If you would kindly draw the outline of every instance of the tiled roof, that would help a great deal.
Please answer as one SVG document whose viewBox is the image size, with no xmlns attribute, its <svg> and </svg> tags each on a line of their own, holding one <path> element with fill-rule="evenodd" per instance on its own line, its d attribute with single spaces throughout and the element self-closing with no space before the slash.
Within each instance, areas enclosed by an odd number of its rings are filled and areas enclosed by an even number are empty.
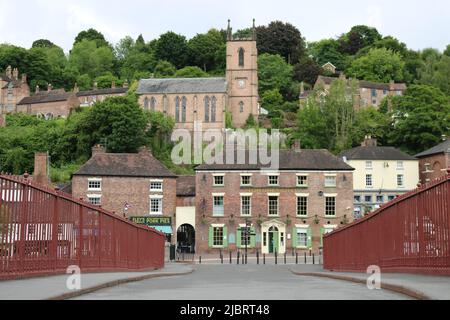
<svg viewBox="0 0 450 320">
<path fill-rule="evenodd" d="M 405 153 L 393 147 L 386 147 L 378 146 L 374 147 L 360 146 L 355 148 L 344 151 L 338 156 L 345 157 L 349 160 L 417 160 L 416 158 Z"/>
<path fill-rule="evenodd" d="M 430 149 L 416 155 L 415 157 L 419 158 L 428 156 L 441 153 L 450 153 L 450 139 L 447 139 L 447 140 L 436 146 Z"/>
<path fill-rule="evenodd" d="M 303 149 L 299 151 L 289 150 L 280 150 L 279 159 L 279 170 L 301 170 L 310 171 L 314 170 L 327 171 L 345 171 L 349 170 L 353 171 L 354 169 L 339 158 L 330 153 L 328 150 L 322 149 L 315 150 L 307 149 Z M 247 155 L 246 160 L 246 164 L 215 164 L 209 165 L 205 164 L 197 167 L 196 170 L 237 170 L 235 171 L 244 170 L 257 170 L 271 167 L 268 165 L 264 165 L 260 163 L 256 164 L 251 164 Z"/>
<path fill-rule="evenodd" d="M 78 97 L 85 96 L 101 95 L 108 94 L 123 94 L 127 92 L 128 90 L 128 88 L 118 87 L 116 88 L 110 88 L 94 90 L 85 91 L 81 91 L 76 94 Z"/>
<path fill-rule="evenodd" d="M 364 88 L 382 90 L 390 90 L 390 84 L 388 83 L 380 83 L 362 80 L 359 80 L 359 86 L 360 88 Z M 319 76 L 317 81 L 322 81 L 324 84 L 329 85 L 334 81 L 338 80 L 340 78 L 334 77 Z M 403 91 L 407 89 L 406 84 L 402 83 L 396 83 L 394 84 L 393 85 L 393 89 L 396 90 L 401 90 Z M 348 83 L 350 83 L 350 79 L 346 79 Z"/>
<path fill-rule="evenodd" d="M 106 176 L 129 177 L 165 177 L 176 178 L 176 176 L 170 171 L 148 151 L 143 151 L 135 154 L 123 154 L 101 153 L 94 154 L 92 158 L 85 163 L 74 175 L 91 176 Z"/>
<path fill-rule="evenodd" d="M 49 92 L 45 91 L 46 92 L 41 92 L 32 96 L 23 98 L 18 104 L 19 105 L 24 105 L 33 104 L 44 103 L 62 101 L 68 100 L 72 94 L 71 93 L 67 93 L 64 89 L 56 89 L 58 90 L 53 90 Z"/>
<path fill-rule="evenodd" d="M 170 78 L 168 79 L 143 79 L 139 81 L 137 92 L 139 94 L 164 93 L 227 93 L 227 83 L 225 78 Z"/>
<path fill-rule="evenodd" d="M 196 177 L 194 176 L 179 176 L 177 179 L 177 196 L 185 197 L 194 196 L 196 195 Z"/>
</svg>

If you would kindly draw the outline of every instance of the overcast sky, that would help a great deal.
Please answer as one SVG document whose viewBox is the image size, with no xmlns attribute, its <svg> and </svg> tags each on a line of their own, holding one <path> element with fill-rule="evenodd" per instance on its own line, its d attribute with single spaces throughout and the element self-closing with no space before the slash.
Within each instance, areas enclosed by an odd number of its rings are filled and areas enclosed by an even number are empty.
<svg viewBox="0 0 450 320">
<path fill-rule="evenodd" d="M 266 24 L 274 20 L 289 22 L 298 27 L 307 41 L 314 41 L 326 38 L 332 38 L 349 30 L 353 25 L 364 24 L 376 27 L 381 34 L 395 36 L 413 49 L 432 47 L 442 50 L 450 43 L 450 0 L 444 0 L 293 0 L 122 0 L 78 0 L 74 1 L 56 0 L 0 0 L 0 44 L 5 42 L 29 48 L 34 40 L 42 38 L 48 39 L 60 46 L 67 52 L 72 47 L 73 41 L 78 32 L 92 27 L 102 32 L 109 41 L 115 43 L 125 36 L 129 35 L 135 38 L 142 33 L 146 41 L 156 38 L 161 34 L 169 30 L 183 34 L 189 38 L 196 34 L 205 32 L 211 28 L 226 28 L 227 18 L 231 19 L 234 30 L 250 26 L 254 17 L 258 25 Z"/>
</svg>

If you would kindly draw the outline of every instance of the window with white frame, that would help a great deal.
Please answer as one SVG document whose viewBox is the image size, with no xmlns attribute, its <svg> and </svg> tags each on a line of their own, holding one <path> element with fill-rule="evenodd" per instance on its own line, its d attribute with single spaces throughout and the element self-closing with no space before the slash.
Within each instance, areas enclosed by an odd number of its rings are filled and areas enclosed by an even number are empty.
<svg viewBox="0 0 450 320">
<path fill-rule="evenodd" d="M 403 161 L 397 161 L 397 168 L 398 170 L 402 170 L 404 169 L 404 165 Z"/>
<path fill-rule="evenodd" d="M 404 187 L 404 175 L 400 174 L 402 175 L 397 175 L 397 183 L 398 187 Z"/>
<path fill-rule="evenodd" d="M 298 175 L 297 178 L 297 186 L 302 187 L 307 187 L 308 185 L 308 176 L 306 175 Z"/>
<path fill-rule="evenodd" d="M 91 191 L 101 191 L 102 184 L 102 180 L 100 179 L 89 179 L 88 182 L 88 190 Z"/>
<path fill-rule="evenodd" d="M 372 174 L 367 174 L 366 177 L 366 187 L 372 187 L 373 185 L 373 181 Z"/>
<path fill-rule="evenodd" d="M 93 205 L 97 205 L 97 206 L 101 205 L 101 196 L 94 195 L 90 195 L 89 197 L 88 195 L 88 202 Z"/>
<path fill-rule="evenodd" d="M 222 247 L 224 244 L 224 227 L 213 227 L 213 246 L 216 247 Z"/>
<path fill-rule="evenodd" d="M 215 175 L 214 178 L 214 186 L 224 186 L 224 175 Z"/>
<path fill-rule="evenodd" d="M 224 214 L 224 196 L 213 196 L 213 216 L 223 216 Z"/>
<path fill-rule="evenodd" d="M 163 181 L 159 180 L 152 180 L 150 183 L 150 191 L 153 192 L 159 192 L 163 191 Z"/>
<path fill-rule="evenodd" d="M 297 199 L 297 215 L 300 216 L 307 216 L 308 214 L 308 197 L 304 196 L 298 196 Z"/>
<path fill-rule="evenodd" d="M 250 246 L 251 246 L 251 228 L 246 227 L 242 227 L 240 228 L 240 232 L 241 240 L 240 238 L 241 243 L 241 247 Z"/>
<path fill-rule="evenodd" d="M 268 214 L 270 215 L 268 216 L 278 216 L 279 214 L 279 196 L 269 196 L 268 204 L 269 210 Z"/>
<path fill-rule="evenodd" d="M 326 175 L 325 178 L 325 187 L 336 187 L 336 176 L 334 175 Z"/>
<path fill-rule="evenodd" d="M 251 179 L 252 181 L 252 176 L 250 175 L 242 175 L 241 178 L 241 186 L 251 186 L 252 182 Z"/>
<path fill-rule="evenodd" d="M 162 203 L 163 199 L 161 198 L 151 198 L 150 201 L 150 214 L 153 215 L 161 215 L 162 213 Z"/>
<path fill-rule="evenodd" d="M 373 164 L 372 161 L 367 161 L 365 162 L 366 164 L 366 169 L 372 169 L 373 168 Z"/>
<path fill-rule="evenodd" d="M 251 196 L 247 195 L 243 195 L 242 197 L 241 195 L 241 215 L 244 216 L 250 216 L 251 214 Z"/>
<path fill-rule="evenodd" d="M 307 229 L 299 228 L 297 228 L 297 247 L 299 247 L 306 248 L 308 245 L 308 233 Z"/>
<path fill-rule="evenodd" d="M 268 178 L 268 182 L 269 186 L 278 186 L 279 184 L 279 176 L 277 175 L 269 175 Z"/>
<path fill-rule="evenodd" d="M 325 200 L 326 201 L 325 206 L 325 215 L 328 216 L 335 216 L 336 214 L 336 197 L 332 196 L 334 197 L 326 197 Z"/>
</svg>

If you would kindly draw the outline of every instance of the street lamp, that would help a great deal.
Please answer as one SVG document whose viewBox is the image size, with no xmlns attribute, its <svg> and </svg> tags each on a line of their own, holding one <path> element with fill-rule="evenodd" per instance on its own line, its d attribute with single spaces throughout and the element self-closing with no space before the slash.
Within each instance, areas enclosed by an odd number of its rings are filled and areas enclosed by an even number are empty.
<svg viewBox="0 0 450 320">
<path fill-rule="evenodd" d="M 251 230 L 251 220 L 250 222 L 247 218 L 246 220 L 246 226 L 244 231 L 245 247 L 245 264 L 247 264 L 248 250 L 248 241 L 251 241 L 251 237 L 254 236 L 256 236 L 256 233 L 252 233 Z"/>
</svg>

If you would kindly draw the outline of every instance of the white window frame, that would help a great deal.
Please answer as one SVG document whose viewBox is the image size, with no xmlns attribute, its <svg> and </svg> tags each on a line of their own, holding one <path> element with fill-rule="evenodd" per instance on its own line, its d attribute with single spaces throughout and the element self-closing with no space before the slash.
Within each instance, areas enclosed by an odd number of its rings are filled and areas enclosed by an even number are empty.
<svg viewBox="0 0 450 320">
<path fill-rule="evenodd" d="M 254 175 L 250 174 L 241 174 L 240 177 L 240 185 L 243 186 L 252 186 L 252 176 Z M 243 177 L 247 177 L 249 178 L 249 182 L 251 183 L 247 184 L 243 184 Z"/>
<path fill-rule="evenodd" d="M 267 195 L 268 211 L 268 216 L 271 217 L 276 217 L 280 215 L 280 194 L 278 193 L 276 194 L 269 194 Z M 271 209 L 270 206 L 270 198 L 273 197 L 277 197 L 277 214 L 270 214 Z"/>
<path fill-rule="evenodd" d="M 223 193 L 219 193 L 221 194 L 212 194 L 212 206 L 213 208 L 212 213 L 213 217 L 223 217 L 225 214 L 224 206 L 225 198 L 225 194 Z M 215 203 L 216 198 L 222 198 L 222 207 L 221 205 L 222 210 L 219 210 L 222 212 L 215 212 L 216 208 L 220 208 L 220 206 L 216 206 Z"/>
<path fill-rule="evenodd" d="M 403 174 L 397 174 L 397 187 L 400 188 L 405 188 L 405 175 Z M 401 184 L 398 182 L 400 182 L 399 178 L 401 177 Z"/>
<path fill-rule="evenodd" d="M 373 162 L 368 160 L 369 161 L 365 161 L 365 168 L 368 170 L 372 170 L 373 168 Z"/>
<path fill-rule="evenodd" d="M 150 180 L 150 192 L 163 192 L 163 180 L 159 179 L 159 180 L 154 179 L 156 180 Z M 161 186 L 161 188 L 157 189 L 152 188 L 152 184 L 160 184 Z"/>
<path fill-rule="evenodd" d="M 280 184 L 280 178 L 279 174 L 269 174 L 268 177 L 268 186 L 279 186 Z M 273 178 L 276 177 L 277 181 L 276 185 L 271 183 L 271 178 Z"/>
<path fill-rule="evenodd" d="M 149 215 L 154 216 L 163 215 L 163 196 L 159 195 L 152 195 L 148 198 L 150 198 L 150 202 Z M 158 212 L 152 212 L 152 200 L 160 200 L 160 211 Z"/>
<path fill-rule="evenodd" d="M 325 187 L 329 188 L 333 188 L 337 187 L 337 175 L 335 174 L 326 174 L 324 179 L 325 179 L 324 183 Z M 334 184 L 327 184 L 327 178 L 333 178 L 334 180 Z"/>
<path fill-rule="evenodd" d="M 366 174 L 365 179 L 366 181 L 365 182 L 366 188 L 373 188 L 373 175 L 371 174 Z M 369 175 L 370 177 L 370 184 L 368 184 L 369 180 Z"/>
<path fill-rule="evenodd" d="M 102 200 L 102 195 L 87 195 L 88 201 L 91 205 L 97 206 L 101 206 L 102 203 L 101 198 Z M 91 200 L 91 199 L 95 199 L 99 200 L 99 203 L 97 204 L 92 203 Z"/>
<path fill-rule="evenodd" d="M 88 181 L 88 191 L 102 191 L 102 179 L 100 178 L 89 178 Z M 94 186 L 94 188 L 90 186 L 91 182 L 94 183 L 99 183 L 100 185 L 100 187 L 96 188 Z"/>
<path fill-rule="evenodd" d="M 324 216 L 327 217 L 336 217 L 337 215 L 337 194 L 324 194 L 324 200 L 325 204 L 324 209 Z M 329 198 L 334 198 L 334 215 L 331 215 L 327 214 L 327 199 Z"/>
<path fill-rule="evenodd" d="M 309 194 L 296 194 L 296 216 L 299 217 L 303 218 L 304 217 L 308 217 L 309 205 Z M 299 208 L 298 204 L 299 198 L 306 198 L 306 215 L 300 215 L 298 210 Z"/>
<path fill-rule="evenodd" d="M 397 170 L 404 170 L 404 161 L 397 161 Z"/>
<path fill-rule="evenodd" d="M 252 214 L 252 194 L 250 193 L 247 194 L 243 193 L 241 194 L 240 195 L 240 212 L 241 216 L 246 217 L 250 217 Z M 243 198 L 245 197 L 249 198 L 249 214 L 243 214 Z"/>
<path fill-rule="evenodd" d="M 212 225 L 213 231 L 213 235 L 212 244 L 213 248 L 223 248 L 225 243 L 226 237 L 224 228 L 225 230 L 225 225 Z M 221 240 L 222 240 L 220 245 L 216 244 L 215 243 L 215 232 L 214 234 L 215 229 L 222 229 L 222 235 Z"/>
<path fill-rule="evenodd" d="M 300 227 L 296 227 L 296 234 L 297 242 L 296 247 L 299 248 L 303 249 L 308 248 L 308 233 L 309 225 L 308 228 Z M 300 239 L 299 234 L 306 234 L 306 241 L 305 245 L 301 245 L 300 243 Z"/>
<path fill-rule="evenodd" d="M 216 187 L 223 187 L 225 184 L 225 174 L 213 174 L 213 186 Z M 222 184 L 216 184 L 216 178 L 219 178 L 217 177 L 222 177 Z"/>
<path fill-rule="evenodd" d="M 297 174 L 296 180 L 297 178 L 296 183 L 297 187 L 304 187 L 302 188 L 308 187 L 308 179 L 309 175 L 307 174 Z M 298 183 L 301 181 L 299 181 L 301 177 L 305 177 L 306 179 L 306 184 L 302 184 Z"/>
</svg>

